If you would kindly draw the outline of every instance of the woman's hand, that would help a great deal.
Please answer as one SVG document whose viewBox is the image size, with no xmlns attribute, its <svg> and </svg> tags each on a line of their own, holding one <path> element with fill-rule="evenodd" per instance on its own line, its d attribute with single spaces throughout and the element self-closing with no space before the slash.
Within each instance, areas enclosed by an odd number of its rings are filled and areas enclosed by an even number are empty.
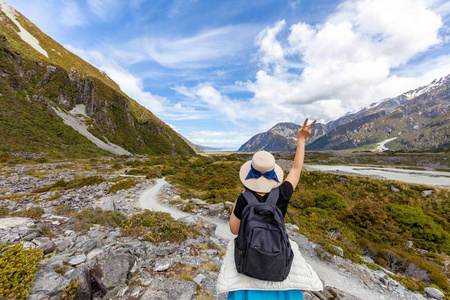
<svg viewBox="0 0 450 300">
<path fill-rule="evenodd" d="M 306 140 L 306 138 L 310 135 L 312 126 L 316 123 L 316 120 L 314 120 L 308 127 L 307 122 L 308 122 L 308 118 L 306 118 L 305 123 L 304 121 L 303 127 L 298 130 L 298 134 L 297 136 L 299 141 L 301 139 Z"/>
</svg>

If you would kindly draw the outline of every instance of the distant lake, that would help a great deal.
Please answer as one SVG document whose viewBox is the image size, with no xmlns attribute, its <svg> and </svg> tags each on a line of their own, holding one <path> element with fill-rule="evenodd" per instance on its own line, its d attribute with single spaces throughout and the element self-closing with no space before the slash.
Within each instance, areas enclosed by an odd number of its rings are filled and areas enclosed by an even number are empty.
<svg viewBox="0 0 450 300">
<path fill-rule="evenodd" d="M 305 165 L 303 169 L 310 171 L 318 171 L 331 172 L 343 174 L 358 175 L 367 176 L 377 178 L 381 178 L 419 184 L 450 187 L 450 172 L 436 171 L 427 171 L 406 169 L 363 166 L 353 166 L 331 165 Z"/>
</svg>

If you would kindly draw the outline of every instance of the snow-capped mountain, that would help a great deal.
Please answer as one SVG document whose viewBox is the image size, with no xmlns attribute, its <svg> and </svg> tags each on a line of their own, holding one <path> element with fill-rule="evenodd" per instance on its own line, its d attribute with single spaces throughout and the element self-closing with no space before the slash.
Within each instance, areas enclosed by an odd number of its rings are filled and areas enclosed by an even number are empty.
<svg viewBox="0 0 450 300">
<path fill-rule="evenodd" d="M 374 144 L 390 138 L 398 137 L 389 143 L 390 149 L 429 149 L 450 146 L 450 114 L 449 109 L 450 101 L 449 97 L 450 75 L 434 80 L 430 84 L 404 93 L 396 97 L 383 99 L 368 106 L 354 113 L 349 113 L 326 124 L 316 124 L 313 128 L 313 132 L 308 140 L 307 149 L 320 150 L 327 150 L 350 149 L 369 144 Z M 239 148 L 239 151 L 248 152 L 261 150 L 276 151 L 293 151 L 296 145 L 295 141 L 296 131 L 301 126 L 291 123 L 279 123 L 267 132 L 257 134 Z"/>
</svg>

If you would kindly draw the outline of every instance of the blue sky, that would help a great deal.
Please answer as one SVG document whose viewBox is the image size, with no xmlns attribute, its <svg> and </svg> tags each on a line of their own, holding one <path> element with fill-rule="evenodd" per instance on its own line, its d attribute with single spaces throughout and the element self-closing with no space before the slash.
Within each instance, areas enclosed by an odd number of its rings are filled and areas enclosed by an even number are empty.
<svg viewBox="0 0 450 300">
<path fill-rule="evenodd" d="M 195 143 L 225 149 L 236 149 L 255 134 L 269 129 L 279 122 L 294 122 L 300 125 L 305 117 L 326 122 L 385 98 L 395 96 L 450 73 L 450 2 L 439 0 L 358 0 L 336 1 L 312 0 L 284 1 L 204 1 L 196 0 L 154 1 L 138 0 L 123 1 L 115 0 L 5 0 L 45 32 L 70 50 L 104 71 L 120 85 L 121 89 L 179 132 Z"/>
</svg>

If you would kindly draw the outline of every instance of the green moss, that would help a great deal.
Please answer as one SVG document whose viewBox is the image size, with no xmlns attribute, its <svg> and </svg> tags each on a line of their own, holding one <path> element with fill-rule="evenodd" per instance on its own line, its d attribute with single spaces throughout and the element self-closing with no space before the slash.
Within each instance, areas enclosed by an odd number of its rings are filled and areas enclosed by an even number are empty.
<svg viewBox="0 0 450 300">
<path fill-rule="evenodd" d="M 36 249 L 25 250 L 21 244 L 15 244 L 7 247 L 5 243 L 0 246 L 0 298 L 9 299 L 26 299 L 28 296 L 36 274 L 39 270 L 38 265 L 42 257 L 42 252 Z"/>
</svg>

